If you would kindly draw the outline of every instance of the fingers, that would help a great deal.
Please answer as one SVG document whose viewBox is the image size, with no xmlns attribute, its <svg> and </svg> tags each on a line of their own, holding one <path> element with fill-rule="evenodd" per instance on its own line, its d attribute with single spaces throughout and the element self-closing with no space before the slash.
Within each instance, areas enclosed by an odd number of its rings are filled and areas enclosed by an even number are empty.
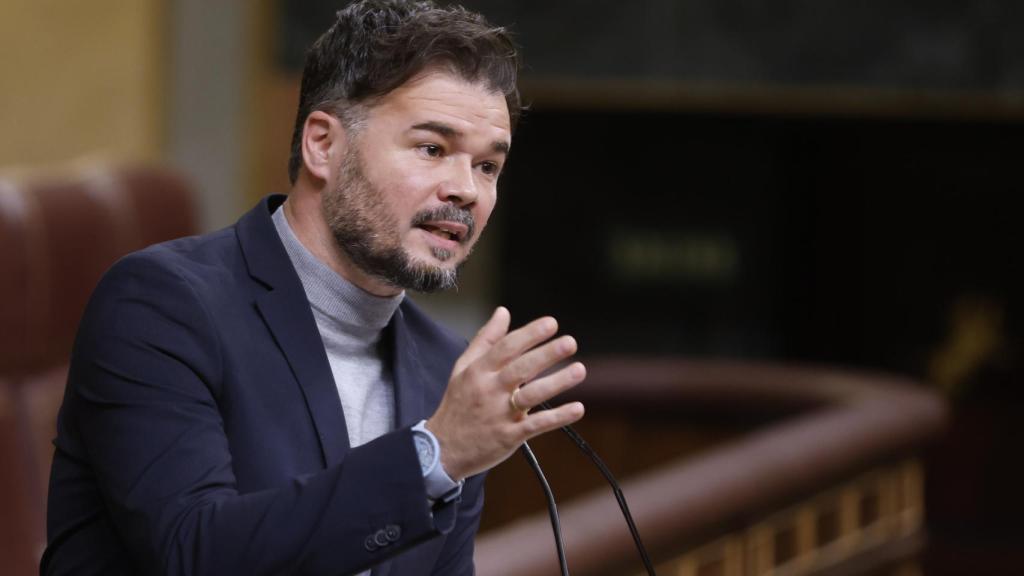
<svg viewBox="0 0 1024 576">
<path fill-rule="evenodd" d="M 500 369 L 514 359 L 522 355 L 527 351 L 555 335 L 559 326 L 553 317 L 544 317 L 535 320 L 522 327 L 510 332 L 494 344 L 483 357 L 488 367 L 495 370 Z"/>
<path fill-rule="evenodd" d="M 525 428 L 526 435 L 524 441 L 534 437 L 571 424 L 581 419 L 584 414 L 583 404 L 579 402 L 571 402 L 561 406 L 531 414 L 519 424 Z"/>
<path fill-rule="evenodd" d="M 513 360 L 499 372 L 499 381 L 508 388 L 518 386 L 533 379 L 539 374 L 564 359 L 575 354 L 577 347 L 575 339 L 570 336 L 562 336 L 532 350 Z"/>
<path fill-rule="evenodd" d="M 518 389 L 516 396 L 517 405 L 525 409 L 530 409 L 568 390 L 583 381 L 586 376 L 586 370 L 583 364 L 579 362 L 574 363 Z"/>
<path fill-rule="evenodd" d="M 486 353 L 507 334 L 510 323 L 510 314 L 507 308 L 500 306 L 495 309 L 489 320 L 483 325 L 469 344 L 456 364 L 455 371 L 459 372 L 466 366 L 472 363 Z"/>
<path fill-rule="evenodd" d="M 539 318 L 509 333 L 510 315 L 505 307 L 498 307 L 494 313 L 469 344 L 463 354 L 456 363 L 455 372 L 460 372 L 478 360 L 482 360 L 487 370 L 503 370 L 511 361 L 516 361 L 512 367 L 507 370 L 502 380 L 507 386 L 516 385 L 531 379 L 539 373 L 556 362 L 574 353 L 576 348 L 575 342 L 569 336 L 550 344 L 537 354 L 528 351 L 554 336 L 559 326 L 554 318 L 548 317 Z"/>
</svg>

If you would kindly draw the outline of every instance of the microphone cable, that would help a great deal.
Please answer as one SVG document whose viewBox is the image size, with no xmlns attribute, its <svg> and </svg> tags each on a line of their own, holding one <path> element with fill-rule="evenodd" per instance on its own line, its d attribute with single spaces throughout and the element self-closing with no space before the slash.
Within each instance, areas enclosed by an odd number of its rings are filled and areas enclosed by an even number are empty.
<svg viewBox="0 0 1024 576">
<path fill-rule="evenodd" d="M 604 477 L 612 489 L 620 509 L 627 523 L 631 535 L 648 575 L 656 576 L 655 570 L 648 554 L 644 546 L 622 490 L 614 476 L 602 460 L 592 448 L 572 427 L 568 425 L 560 428 L 594 464 Z M 552 409 L 548 402 L 542 402 L 537 406 L 545 410 Z M 556 536 L 560 545 L 560 535 Z"/>
<path fill-rule="evenodd" d="M 534 454 L 528 444 L 524 442 L 520 449 L 532 469 L 536 475 L 545 493 L 550 518 L 554 535 L 556 548 L 560 567 L 561 576 L 569 576 L 567 562 L 565 554 L 557 508 L 554 496 L 549 484 Z"/>
</svg>

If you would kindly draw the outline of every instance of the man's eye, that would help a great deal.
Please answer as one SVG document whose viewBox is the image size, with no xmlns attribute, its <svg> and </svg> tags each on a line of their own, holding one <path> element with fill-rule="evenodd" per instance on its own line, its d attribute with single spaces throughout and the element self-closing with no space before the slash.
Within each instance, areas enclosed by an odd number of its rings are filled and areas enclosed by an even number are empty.
<svg viewBox="0 0 1024 576">
<path fill-rule="evenodd" d="M 496 175 L 499 173 L 500 169 L 499 165 L 494 162 L 487 161 L 481 164 L 481 169 L 484 174 L 491 175 Z"/>
<path fill-rule="evenodd" d="M 420 149 L 428 156 L 433 157 L 437 157 L 442 156 L 443 150 L 440 146 L 433 144 L 425 144 L 420 146 Z"/>
</svg>

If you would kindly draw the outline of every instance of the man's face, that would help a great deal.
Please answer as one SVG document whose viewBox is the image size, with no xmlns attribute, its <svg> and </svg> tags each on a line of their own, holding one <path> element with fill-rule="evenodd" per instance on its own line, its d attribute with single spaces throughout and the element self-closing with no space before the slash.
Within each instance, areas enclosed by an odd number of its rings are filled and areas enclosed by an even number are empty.
<svg viewBox="0 0 1024 576">
<path fill-rule="evenodd" d="M 362 272 L 387 285 L 427 292 L 448 288 L 455 284 L 458 265 L 465 261 L 486 224 L 496 201 L 498 177 L 506 157 L 511 137 L 509 116 L 504 96 L 445 72 L 430 72 L 419 75 L 380 99 L 369 111 L 357 131 L 348 130 L 348 148 L 338 168 L 336 184 L 323 194 L 323 214 L 340 248 Z"/>
</svg>

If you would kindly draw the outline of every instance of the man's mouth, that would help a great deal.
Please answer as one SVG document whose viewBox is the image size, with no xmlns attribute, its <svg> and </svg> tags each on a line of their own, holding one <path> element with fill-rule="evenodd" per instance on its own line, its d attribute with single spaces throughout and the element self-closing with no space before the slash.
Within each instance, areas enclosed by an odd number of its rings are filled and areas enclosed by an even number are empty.
<svg viewBox="0 0 1024 576">
<path fill-rule="evenodd" d="M 463 224 L 451 222 L 424 222 L 419 225 L 420 228 L 427 232 L 444 239 L 460 243 L 461 244 L 466 238 L 468 228 Z"/>
<path fill-rule="evenodd" d="M 447 204 L 435 208 L 421 211 L 414 218 L 412 224 L 421 230 L 436 237 L 445 250 L 450 250 L 460 245 L 465 245 L 474 235 L 474 219 L 472 214 L 469 210 L 457 207 L 451 204 Z"/>
</svg>

